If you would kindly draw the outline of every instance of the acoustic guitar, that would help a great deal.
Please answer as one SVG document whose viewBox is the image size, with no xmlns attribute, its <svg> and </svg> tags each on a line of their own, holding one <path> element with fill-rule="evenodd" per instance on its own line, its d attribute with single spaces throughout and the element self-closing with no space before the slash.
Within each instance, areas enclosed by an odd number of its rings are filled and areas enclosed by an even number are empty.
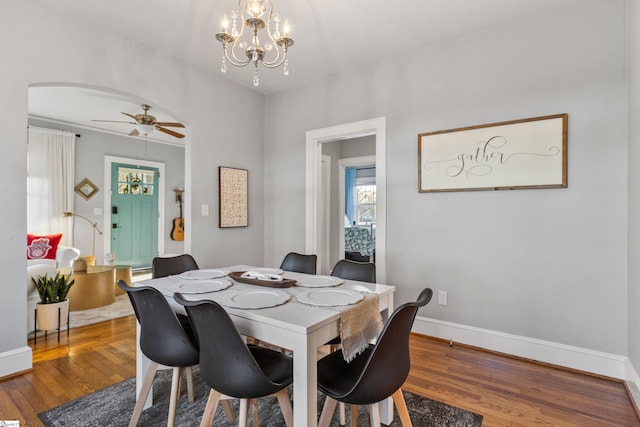
<svg viewBox="0 0 640 427">
<path fill-rule="evenodd" d="M 182 198 L 180 198 L 179 201 L 180 213 L 179 217 L 173 220 L 173 225 L 170 236 L 172 240 L 179 241 L 184 241 L 184 221 L 182 213 Z"/>
</svg>

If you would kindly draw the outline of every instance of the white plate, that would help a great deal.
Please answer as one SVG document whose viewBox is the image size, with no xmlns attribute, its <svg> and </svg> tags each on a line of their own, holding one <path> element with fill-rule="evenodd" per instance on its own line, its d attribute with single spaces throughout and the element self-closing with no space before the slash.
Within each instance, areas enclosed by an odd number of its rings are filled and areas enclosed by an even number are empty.
<svg viewBox="0 0 640 427">
<path fill-rule="evenodd" d="M 283 270 L 278 268 L 252 268 L 248 271 L 253 271 L 265 274 L 272 274 L 281 275 L 283 274 Z"/>
<path fill-rule="evenodd" d="M 297 295 L 297 300 L 302 303 L 318 306 L 338 306 L 354 304 L 362 300 L 364 296 L 358 292 L 347 289 L 342 289 L 333 288 L 329 289 L 314 289 L 303 291 Z"/>
<path fill-rule="evenodd" d="M 221 304 L 228 307 L 247 309 L 255 309 L 278 306 L 285 303 L 290 299 L 290 294 L 278 290 L 266 289 L 264 290 L 251 290 L 239 292 L 226 296 L 222 299 Z"/>
<path fill-rule="evenodd" d="M 192 270 L 184 272 L 177 276 L 183 279 L 193 280 L 214 279 L 219 278 L 227 276 L 229 272 L 225 270 L 215 269 L 200 269 L 196 270 Z"/>
<path fill-rule="evenodd" d="M 344 280 L 338 277 L 330 276 L 316 275 L 300 277 L 296 282 L 296 286 L 315 288 L 331 287 L 340 285 L 340 284 L 344 283 Z"/>
<path fill-rule="evenodd" d="M 196 294 L 201 293 L 216 292 L 230 287 L 233 283 L 232 281 L 224 279 L 218 279 L 214 280 L 203 280 L 184 282 L 172 287 L 172 292 L 179 292 L 185 294 Z"/>
</svg>

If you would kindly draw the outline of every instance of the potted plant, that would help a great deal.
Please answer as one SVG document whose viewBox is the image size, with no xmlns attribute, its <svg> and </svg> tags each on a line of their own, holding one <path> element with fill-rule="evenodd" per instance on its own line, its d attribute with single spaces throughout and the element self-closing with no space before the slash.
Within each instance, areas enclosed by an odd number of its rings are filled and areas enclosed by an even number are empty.
<svg viewBox="0 0 640 427">
<path fill-rule="evenodd" d="M 46 274 L 37 278 L 31 278 L 40 297 L 40 302 L 37 303 L 36 310 L 37 328 L 46 331 L 61 328 L 67 326 L 69 309 L 69 301 L 67 297 L 68 292 L 76 281 L 70 279 L 70 274 L 66 276 L 57 272 L 55 276 L 51 277 Z"/>
</svg>

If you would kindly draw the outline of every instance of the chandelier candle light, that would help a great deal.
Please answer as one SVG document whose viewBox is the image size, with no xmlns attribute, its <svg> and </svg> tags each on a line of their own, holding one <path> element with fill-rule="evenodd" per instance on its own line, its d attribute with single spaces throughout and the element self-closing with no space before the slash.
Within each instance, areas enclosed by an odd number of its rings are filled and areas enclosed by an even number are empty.
<svg viewBox="0 0 640 427">
<path fill-rule="evenodd" d="M 227 73 L 227 61 L 236 67 L 244 67 L 252 62 L 254 66 L 253 85 L 259 87 L 258 68 L 260 61 L 266 68 L 276 68 L 284 64 L 283 72 L 286 77 L 289 73 L 289 68 L 287 56 L 288 48 L 295 43 L 289 35 L 289 25 L 287 19 L 280 30 L 281 16 L 273 11 L 273 6 L 270 0 L 238 0 L 238 10 L 231 11 L 231 29 L 229 33 L 229 20 L 225 14 L 222 25 L 222 32 L 216 34 L 215 38 L 223 44 L 223 51 L 221 73 Z M 262 48 L 258 35 L 260 31 L 265 29 L 268 40 Z M 250 30 L 251 35 L 243 40 L 245 26 Z M 244 51 L 246 59 L 239 59 L 236 53 L 238 51 Z M 266 22 L 261 18 L 268 11 Z M 245 13 L 249 16 L 245 21 Z"/>
</svg>

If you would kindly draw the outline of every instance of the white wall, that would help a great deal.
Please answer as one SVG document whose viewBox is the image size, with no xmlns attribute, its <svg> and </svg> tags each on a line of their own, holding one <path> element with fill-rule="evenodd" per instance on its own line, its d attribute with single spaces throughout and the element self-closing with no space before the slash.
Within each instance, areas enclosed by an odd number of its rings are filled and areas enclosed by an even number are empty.
<svg viewBox="0 0 640 427">
<path fill-rule="evenodd" d="M 321 82 L 267 96 L 266 235 L 266 263 L 275 265 L 287 251 L 304 247 L 305 197 L 305 131 L 382 116 L 387 117 L 387 282 L 397 286 L 397 303 L 413 299 L 424 286 L 448 291 L 449 305 L 445 307 L 432 302 L 420 315 L 454 323 L 619 355 L 627 354 L 627 156 L 625 1 L 585 1 L 580 4 L 493 27 L 332 76 Z M 432 193 L 417 193 L 417 133 L 560 113 L 569 113 L 568 189 Z"/>
<path fill-rule="evenodd" d="M 263 259 L 263 219 L 262 201 L 264 96 L 229 83 L 196 67 L 187 65 L 154 49 L 73 16 L 69 16 L 38 1 L 5 0 L 0 18 L 0 50 L 3 54 L 3 65 L 0 69 L 0 127 L 2 131 L 3 154 L 0 159 L 0 175 L 7 208 L 0 213 L 4 226 L 0 234 L 0 266 L 3 273 L 3 296 L 0 300 L 0 377 L 29 367 L 31 363 L 30 349 L 26 344 L 26 318 L 25 199 L 27 119 L 27 89 L 29 84 L 55 82 L 89 85 L 119 90 L 148 100 L 172 113 L 178 120 L 191 125 L 191 146 L 187 151 L 187 172 L 192 179 L 192 186 L 187 181 L 185 198 L 194 208 L 193 224 L 185 225 L 199 231 L 192 235 L 191 251 L 202 267 L 243 262 L 248 263 L 261 263 Z M 250 172 L 250 227 L 223 231 L 217 228 L 217 169 L 220 165 L 247 168 Z M 200 217 L 200 205 L 210 204 L 210 217 Z"/>
</svg>

